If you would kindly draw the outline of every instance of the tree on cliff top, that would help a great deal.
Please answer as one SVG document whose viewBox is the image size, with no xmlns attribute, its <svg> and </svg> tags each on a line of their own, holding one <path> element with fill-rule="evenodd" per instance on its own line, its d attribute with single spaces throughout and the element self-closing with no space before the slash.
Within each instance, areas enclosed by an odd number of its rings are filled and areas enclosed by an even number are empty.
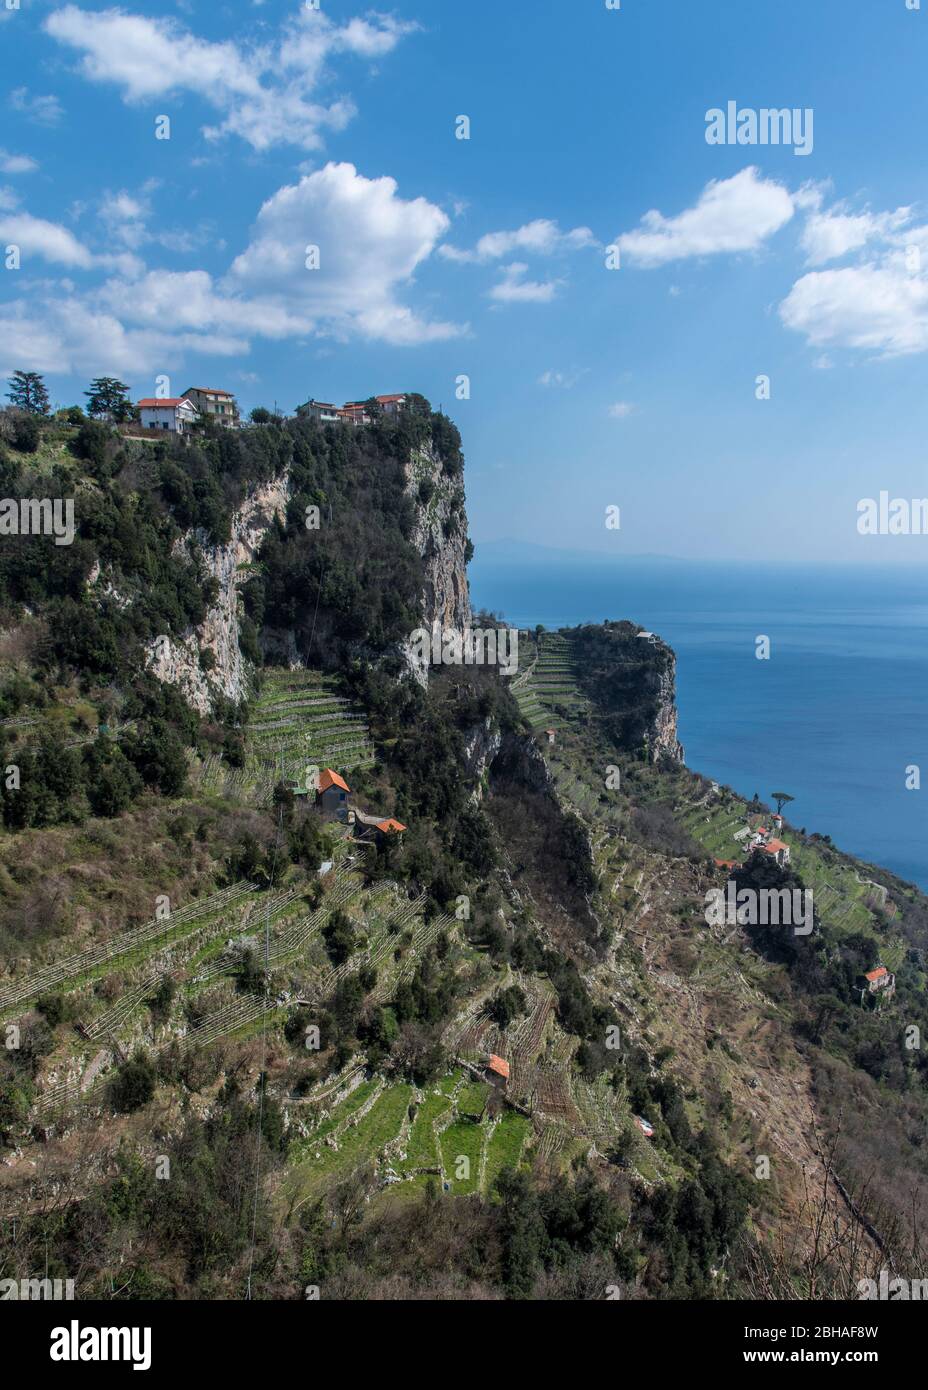
<svg viewBox="0 0 928 1390">
<path fill-rule="evenodd" d="M 10 389 L 6 396 L 13 406 L 30 414 L 45 416 L 49 414 L 49 396 L 42 377 L 39 373 L 16 370 L 8 382 Z"/>
<path fill-rule="evenodd" d="M 128 394 L 130 388 L 116 378 L 102 377 L 93 380 L 90 385 L 90 389 L 84 393 L 88 400 L 87 413 L 92 417 L 108 419 L 116 423 L 123 423 L 133 418 L 134 408 Z"/>
</svg>

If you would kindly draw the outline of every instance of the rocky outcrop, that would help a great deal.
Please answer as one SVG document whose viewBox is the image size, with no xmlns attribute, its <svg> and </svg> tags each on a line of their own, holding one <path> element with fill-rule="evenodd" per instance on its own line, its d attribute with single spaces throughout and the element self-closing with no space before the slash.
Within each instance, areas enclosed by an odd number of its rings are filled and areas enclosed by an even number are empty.
<svg viewBox="0 0 928 1390">
<path fill-rule="evenodd" d="M 463 485 L 459 478 L 448 477 L 431 444 L 413 451 L 406 466 L 407 490 L 416 503 L 416 519 L 411 541 L 424 561 L 425 580 L 422 598 L 423 625 L 430 627 L 436 620 L 441 627 L 460 631 L 471 623 L 472 616 L 466 567 L 467 520 L 464 508 Z"/>
<path fill-rule="evenodd" d="M 490 716 L 466 731 L 464 737 L 465 772 L 468 780 L 474 782 L 473 801 L 478 803 L 482 798 L 485 781 L 490 767 L 500 750 L 502 742 L 502 735 L 498 726 Z"/>
<path fill-rule="evenodd" d="M 247 666 L 239 647 L 239 583 L 242 567 L 252 561 L 274 516 L 284 513 L 289 494 L 289 478 L 285 474 L 253 492 L 234 515 L 230 542 L 219 546 L 209 545 L 203 533 L 191 532 L 178 543 L 178 553 L 190 555 L 196 547 L 208 572 L 218 581 L 219 597 L 202 624 L 179 638 L 162 636 L 149 642 L 145 655 L 150 670 L 160 679 L 178 686 L 189 703 L 205 716 L 219 695 L 238 703 L 248 692 Z M 472 620 L 467 574 L 467 522 L 461 477 L 447 473 L 435 448 L 429 442 L 413 451 L 404 469 L 406 490 L 414 504 L 414 525 L 409 539 L 423 562 L 422 625 L 430 629 L 433 623 L 461 632 Z M 295 633 L 266 628 L 260 637 L 266 657 L 290 665 L 301 664 Z M 428 670 L 408 644 L 400 648 L 410 674 L 424 686 Z M 324 647 L 326 614 L 318 616 L 317 638 Z"/>
<path fill-rule="evenodd" d="M 665 757 L 682 764 L 685 759 L 685 751 L 678 738 L 678 717 L 675 696 L 675 680 L 676 658 L 670 647 L 665 647 L 668 658 L 661 674 L 654 712 L 647 737 L 647 744 L 652 761 L 658 762 Z"/>
<path fill-rule="evenodd" d="M 527 792 L 546 795 L 558 802 L 556 785 L 552 772 L 535 738 L 530 735 L 514 733 L 508 733 L 501 738 L 498 752 L 492 764 L 493 773 Z"/>
<path fill-rule="evenodd" d="M 246 576 L 242 568 L 252 562 L 273 519 L 284 514 L 289 494 L 286 474 L 253 491 L 233 516 L 230 541 L 220 545 L 210 545 L 201 532 L 191 532 L 177 543 L 177 550 L 188 555 L 197 549 L 208 573 L 218 582 L 218 594 L 203 623 L 180 638 L 161 636 L 149 643 L 146 649 L 147 666 L 159 679 L 178 686 L 188 702 L 202 714 L 209 714 L 217 694 L 237 703 L 248 693 L 247 667 L 239 646 L 239 581 Z M 204 663 L 201 652 L 213 654 Z"/>
</svg>

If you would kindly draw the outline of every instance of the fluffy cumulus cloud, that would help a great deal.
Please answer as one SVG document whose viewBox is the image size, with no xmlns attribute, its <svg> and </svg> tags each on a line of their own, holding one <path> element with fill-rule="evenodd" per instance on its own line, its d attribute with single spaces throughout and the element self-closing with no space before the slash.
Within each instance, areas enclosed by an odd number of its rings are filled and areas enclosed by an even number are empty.
<svg viewBox="0 0 928 1390">
<path fill-rule="evenodd" d="M 813 207 L 800 238 L 809 266 L 819 267 L 836 260 L 850 258 L 851 264 L 809 271 L 798 279 L 779 307 L 780 318 L 787 328 L 803 334 L 812 347 L 848 348 L 895 356 L 928 351 L 928 226 L 913 224 L 913 210 L 907 206 L 884 212 L 853 211 L 843 202 L 829 208 Z"/>
<path fill-rule="evenodd" d="M 8 189 L 0 190 L 0 243 L 19 247 L 21 266 L 28 269 L 33 261 L 39 260 L 45 263 L 71 268 L 88 269 L 93 263 L 93 255 L 69 230 L 60 225 L 34 216 L 19 208 L 17 198 Z"/>
<path fill-rule="evenodd" d="M 804 334 L 811 345 L 865 349 L 889 356 L 928 351 L 928 280 L 923 273 L 914 273 L 896 259 L 880 264 L 867 264 L 809 273 L 796 282 L 778 310 L 786 327 Z"/>
<path fill-rule="evenodd" d="M 423 198 L 402 199 L 393 178 L 366 179 L 350 164 L 332 164 L 276 192 L 259 211 L 250 242 L 221 277 L 202 271 L 150 270 L 130 251 L 95 254 L 65 229 L 20 212 L 11 193 L 0 191 L 0 236 L 12 241 L 15 230 L 36 257 L 73 270 L 103 269 L 104 279 L 81 289 L 69 281 L 50 286 L 30 284 L 28 296 L 0 314 L 0 335 L 19 364 L 51 372 L 79 369 L 83 360 L 123 372 L 155 371 L 184 352 L 244 355 L 255 336 L 282 340 L 311 334 L 363 338 L 405 347 L 449 338 L 466 331 L 466 326 L 423 318 L 404 299 L 417 269 L 432 253 L 449 226 L 444 212 Z M 99 211 L 108 247 L 113 243 L 113 229 L 130 229 L 123 243 L 135 245 L 147 212 L 145 194 L 122 191 L 105 195 Z M 307 268 L 307 248 L 319 247 L 318 268 Z"/>
<path fill-rule="evenodd" d="M 322 326 L 341 333 L 354 333 L 400 345 L 425 342 L 454 336 L 460 331 L 454 324 L 424 321 L 400 300 L 400 293 L 448 230 L 448 218 L 441 209 L 422 198 L 400 199 L 394 178 L 367 179 L 349 163 L 332 163 L 275 193 L 261 208 L 250 245 L 233 263 L 225 288 L 278 307 L 299 318 L 307 329 Z M 307 258 L 318 247 L 318 269 L 307 269 Z"/>
<path fill-rule="evenodd" d="M 210 139 L 236 134 L 258 151 L 286 142 L 308 150 L 320 148 L 325 129 L 342 129 L 355 112 L 350 100 L 315 101 L 311 94 L 324 77 L 330 58 L 343 53 L 371 61 L 389 53 L 414 26 L 380 15 L 339 24 L 320 11 L 302 7 L 271 42 L 246 45 L 231 39 L 220 41 L 201 39 L 173 17 L 150 18 L 116 9 L 89 12 L 70 3 L 47 18 L 45 28 L 54 39 L 79 55 L 79 70 L 91 82 L 116 85 L 128 103 L 141 104 L 184 92 L 195 94 L 216 111 L 219 122 L 203 127 Z"/>
<path fill-rule="evenodd" d="M 646 213 L 637 229 L 622 234 L 617 240 L 622 254 L 635 264 L 644 268 L 653 268 L 689 258 L 760 250 L 765 242 L 790 221 L 795 211 L 794 197 L 781 183 L 762 178 L 758 169 L 752 165 L 729 179 L 710 181 L 692 207 L 673 217 L 666 217 L 655 209 Z"/>
</svg>

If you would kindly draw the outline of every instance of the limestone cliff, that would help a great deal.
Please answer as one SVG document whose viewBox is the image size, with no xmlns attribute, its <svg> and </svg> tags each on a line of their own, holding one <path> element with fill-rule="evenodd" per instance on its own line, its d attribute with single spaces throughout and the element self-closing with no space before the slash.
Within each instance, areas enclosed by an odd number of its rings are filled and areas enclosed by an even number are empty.
<svg viewBox="0 0 928 1390">
<path fill-rule="evenodd" d="M 676 657 L 672 649 L 658 637 L 625 619 L 564 630 L 578 683 L 595 705 L 617 747 L 655 762 L 666 758 L 681 763 L 685 752 L 677 736 L 677 712 L 675 698 Z"/>
<path fill-rule="evenodd" d="M 425 572 L 422 605 L 424 624 L 429 627 L 435 620 L 444 628 L 460 630 L 469 625 L 472 617 L 466 568 L 467 527 L 462 480 L 456 477 L 449 477 L 430 443 L 414 451 L 406 465 L 407 490 L 416 505 L 416 520 L 411 542 L 423 559 Z"/>
<path fill-rule="evenodd" d="M 230 541 L 220 545 L 210 545 L 202 533 L 192 531 L 176 544 L 177 551 L 188 554 L 198 548 L 207 572 L 218 582 L 218 594 L 203 623 L 179 639 L 166 636 L 156 638 L 145 648 L 148 667 L 160 680 L 177 685 L 188 702 L 202 714 L 210 713 L 216 695 L 238 703 L 248 692 L 246 664 L 239 645 L 239 584 L 244 572 L 242 568 L 253 561 L 274 516 L 283 516 L 290 491 L 286 474 L 253 491 L 233 515 Z M 212 653 L 212 663 L 202 661 L 201 652 Z"/>
<path fill-rule="evenodd" d="M 219 596 L 203 623 L 179 639 L 165 636 L 154 639 L 147 647 L 147 665 L 159 679 L 177 685 L 191 705 L 204 715 L 210 711 L 217 695 L 236 702 L 248 694 L 247 664 L 239 648 L 239 581 L 244 577 L 242 567 L 254 560 L 273 517 L 284 513 L 292 488 L 289 471 L 252 493 L 234 515 L 230 542 L 211 546 L 203 534 L 191 531 L 177 544 L 180 554 L 200 550 L 207 572 L 218 581 Z M 419 613 L 422 626 L 462 629 L 471 623 L 471 612 L 466 566 L 469 548 L 462 476 L 443 461 L 430 438 L 412 450 L 403 467 L 403 487 L 413 504 L 413 525 L 407 539 L 423 563 Z M 262 648 L 271 660 L 298 666 L 306 657 L 297 632 L 268 624 L 261 635 Z M 313 612 L 316 648 L 325 648 L 330 617 L 324 608 Z M 406 649 L 407 664 L 414 677 L 425 684 L 427 672 Z M 210 653 L 204 665 L 202 653 Z"/>
<path fill-rule="evenodd" d="M 649 729 L 646 736 L 648 749 L 652 761 L 668 758 L 681 763 L 685 761 L 685 751 L 678 737 L 678 715 L 675 694 L 676 657 L 669 647 L 665 647 L 668 658 L 660 675 Z"/>
</svg>

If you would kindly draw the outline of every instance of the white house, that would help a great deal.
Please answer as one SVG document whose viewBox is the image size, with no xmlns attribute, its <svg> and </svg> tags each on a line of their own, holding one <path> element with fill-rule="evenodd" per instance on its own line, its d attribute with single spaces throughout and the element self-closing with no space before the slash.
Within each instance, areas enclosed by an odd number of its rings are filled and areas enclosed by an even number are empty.
<svg viewBox="0 0 928 1390">
<path fill-rule="evenodd" d="M 391 394 L 376 397 L 377 402 L 381 407 L 386 415 L 399 415 L 406 406 L 406 398 L 405 394 Z"/>
<path fill-rule="evenodd" d="M 138 402 L 141 425 L 148 429 L 169 431 L 182 434 L 199 419 L 199 415 L 193 403 L 185 397 L 177 398 L 145 398 Z"/>
</svg>

